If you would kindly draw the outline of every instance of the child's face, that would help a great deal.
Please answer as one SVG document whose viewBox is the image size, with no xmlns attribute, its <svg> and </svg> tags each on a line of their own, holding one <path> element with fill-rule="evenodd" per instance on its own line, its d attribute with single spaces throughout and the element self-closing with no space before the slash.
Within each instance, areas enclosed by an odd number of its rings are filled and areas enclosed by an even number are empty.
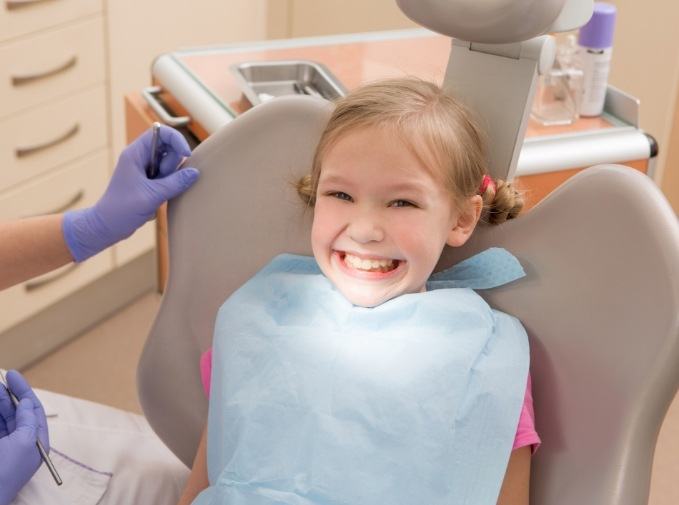
<svg viewBox="0 0 679 505">
<path fill-rule="evenodd" d="M 462 245 L 475 226 L 478 213 L 472 223 L 461 223 L 461 216 L 455 209 L 452 198 L 441 182 L 433 177 L 394 133 L 379 128 L 364 128 L 344 135 L 328 150 L 323 160 L 316 198 L 312 231 L 312 250 L 321 270 L 343 295 L 354 305 L 373 307 L 399 295 L 424 291 L 426 281 L 435 267 L 445 244 Z"/>
</svg>

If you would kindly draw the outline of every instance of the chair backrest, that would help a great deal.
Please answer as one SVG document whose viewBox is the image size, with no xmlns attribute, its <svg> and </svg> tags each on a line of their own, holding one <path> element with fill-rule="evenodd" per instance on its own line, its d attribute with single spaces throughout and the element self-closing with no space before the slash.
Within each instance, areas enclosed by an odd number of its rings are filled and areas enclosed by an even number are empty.
<svg viewBox="0 0 679 505">
<path fill-rule="evenodd" d="M 546 505 L 593 503 L 600 505 L 637 505 L 647 500 L 653 451 L 662 419 L 679 385 L 679 224 L 663 195 L 646 176 L 624 167 L 604 166 L 580 172 L 521 218 L 493 227 L 480 227 L 463 248 L 445 250 L 437 269 L 442 269 L 490 246 L 503 246 L 520 258 L 528 277 L 502 288 L 481 292 L 491 305 L 520 318 L 531 339 L 532 371 L 537 427 L 544 443 L 533 460 L 531 502 Z M 169 447 L 190 466 L 206 419 L 207 405 L 199 379 L 199 354 L 210 345 L 216 312 L 223 301 L 276 254 L 286 252 L 311 255 L 309 235 L 311 219 L 291 184 L 309 170 L 315 146 L 330 113 L 330 104 L 308 97 L 281 98 L 259 105 L 220 130 L 197 148 L 188 164 L 202 170 L 200 181 L 189 192 L 171 203 L 169 210 L 169 244 L 170 270 L 166 292 L 139 364 L 138 379 L 141 403 L 152 426 Z"/>
</svg>

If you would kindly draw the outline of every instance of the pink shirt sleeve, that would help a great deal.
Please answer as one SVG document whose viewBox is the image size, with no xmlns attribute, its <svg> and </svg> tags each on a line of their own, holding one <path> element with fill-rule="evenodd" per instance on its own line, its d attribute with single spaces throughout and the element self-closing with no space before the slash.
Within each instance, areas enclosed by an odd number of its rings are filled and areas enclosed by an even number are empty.
<svg viewBox="0 0 679 505">
<path fill-rule="evenodd" d="M 210 393 L 211 372 L 212 364 L 212 349 L 211 347 L 201 355 L 200 362 L 200 371 L 202 384 L 206 395 L 209 399 Z"/>
<path fill-rule="evenodd" d="M 535 428 L 531 380 L 529 375 L 523 404 L 521 411 L 517 430 L 512 450 L 531 445 L 533 454 L 537 449 L 541 442 Z M 210 392 L 210 388 L 212 361 L 212 348 L 210 348 L 200 357 L 200 370 L 202 383 L 206 394 L 209 398 Z"/>
<path fill-rule="evenodd" d="M 529 445 L 532 446 L 532 454 L 539 448 L 541 441 L 535 429 L 535 421 L 533 405 L 532 388 L 531 377 L 529 373 L 528 377 L 525 395 L 520 415 L 516 434 L 513 446 L 513 450 Z"/>
</svg>

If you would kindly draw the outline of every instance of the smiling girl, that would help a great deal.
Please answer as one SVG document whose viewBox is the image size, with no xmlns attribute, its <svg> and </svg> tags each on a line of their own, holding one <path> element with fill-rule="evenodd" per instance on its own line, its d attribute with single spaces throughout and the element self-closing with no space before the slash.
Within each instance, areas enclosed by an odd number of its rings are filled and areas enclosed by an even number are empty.
<svg viewBox="0 0 679 505">
<path fill-rule="evenodd" d="M 215 353 L 207 441 L 204 433 L 182 503 L 203 503 L 220 504 L 389 505 L 422 503 L 527 505 L 531 449 L 540 443 L 534 427 L 526 332 L 516 319 L 488 307 L 467 278 L 467 286 L 429 289 L 432 273 L 445 246 L 459 247 L 469 239 L 479 221 L 495 224 L 517 216 L 523 204 L 518 193 L 506 182 L 489 178 L 481 134 L 467 110 L 433 83 L 407 77 L 368 84 L 339 100 L 318 145 L 310 174 L 299 181 L 297 192 L 313 211 L 311 242 L 314 258 L 281 255 L 231 296 L 220 310 L 215 330 Z M 466 264 L 467 270 L 496 268 L 497 261 L 519 263 L 506 252 Z"/>
</svg>

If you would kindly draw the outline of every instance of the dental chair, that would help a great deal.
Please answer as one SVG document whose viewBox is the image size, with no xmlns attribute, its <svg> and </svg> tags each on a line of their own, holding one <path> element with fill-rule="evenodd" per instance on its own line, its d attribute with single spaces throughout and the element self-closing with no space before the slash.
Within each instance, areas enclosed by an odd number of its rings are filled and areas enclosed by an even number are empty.
<svg viewBox="0 0 679 505">
<path fill-rule="evenodd" d="M 538 505 L 636 505 L 647 502 L 653 453 L 663 417 L 679 386 L 679 224 L 667 201 L 651 180 L 639 172 L 620 166 L 598 166 L 584 171 L 570 179 L 525 215 L 496 227 L 480 226 L 464 247 L 444 250 L 437 272 L 491 246 L 504 247 L 518 257 L 528 276 L 505 287 L 479 292 L 493 307 L 519 317 L 529 334 L 537 429 L 543 444 L 532 460 L 531 503 Z M 306 211 L 292 184 L 310 170 L 313 152 L 333 107 L 323 100 L 302 96 L 281 98 L 258 105 L 211 136 L 195 150 L 188 164 L 201 169 L 201 178 L 191 190 L 168 206 L 170 271 L 165 294 L 139 364 L 138 381 L 141 404 L 152 427 L 174 453 L 190 467 L 207 417 L 207 401 L 200 382 L 199 357 L 211 344 L 216 312 L 225 299 L 278 253 L 312 254 L 309 239 L 312 211 Z M 495 177 L 511 178 L 527 118 L 525 110 L 507 118 L 509 126 L 491 154 L 491 171 Z M 454 83 L 451 59 L 445 85 L 464 96 L 468 87 Z M 532 63 L 518 63 L 533 78 L 541 63 L 532 50 Z M 407 9 L 427 2 L 398 2 L 408 15 L 437 30 Z M 533 0 L 554 7 L 548 16 L 563 18 L 553 1 Z M 472 45 L 455 41 L 452 47 L 469 52 Z M 484 50 L 507 39 L 482 42 Z M 545 47 L 549 42 L 531 41 L 532 47 Z M 469 1 L 468 10 L 484 2 Z M 434 11 L 433 21 L 443 17 Z M 523 91 L 527 101 L 533 94 Z"/>
</svg>

